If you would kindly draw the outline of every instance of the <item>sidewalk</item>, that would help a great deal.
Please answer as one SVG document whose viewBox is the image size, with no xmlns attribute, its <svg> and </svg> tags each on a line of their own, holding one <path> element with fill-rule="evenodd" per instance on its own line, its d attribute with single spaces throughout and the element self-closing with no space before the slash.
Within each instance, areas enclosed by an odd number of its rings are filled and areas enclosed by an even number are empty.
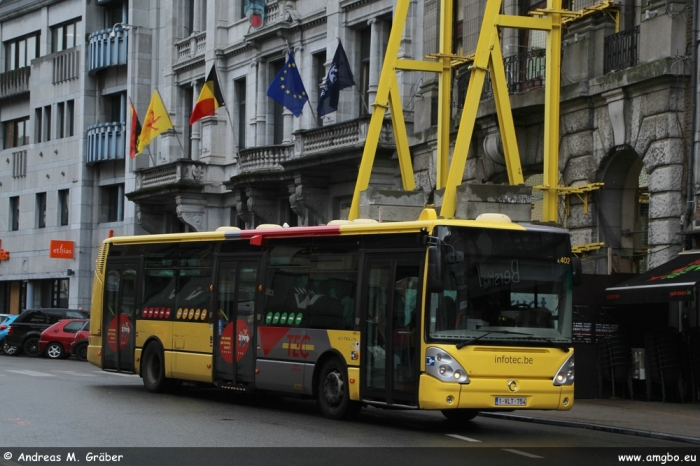
<svg viewBox="0 0 700 466">
<path fill-rule="evenodd" d="M 570 411 L 530 411 L 503 413 L 483 413 L 481 416 L 505 418 L 513 420 L 583 428 L 685 442 L 700 445 L 700 403 L 669 403 L 636 401 L 620 399 L 585 399 L 576 401 Z"/>
</svg>

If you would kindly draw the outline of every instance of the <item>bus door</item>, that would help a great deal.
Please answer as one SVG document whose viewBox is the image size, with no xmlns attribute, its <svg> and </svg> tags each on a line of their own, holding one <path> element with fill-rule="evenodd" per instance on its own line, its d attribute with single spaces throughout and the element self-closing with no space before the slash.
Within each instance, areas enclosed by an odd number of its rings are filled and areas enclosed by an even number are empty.
<svg viewBox="0 0 700 466">
<path fill-rule="evenodd" d="M 220 385 L 253 385 L 255 364 L 255 308 L 258 294 L 260 257 L 245 256 L 233 258 L 222 258 L 218 265 L 214 294 L 214 305 L 215 317 L 213 325 L 214 379 Z"/>
<path fill-rule="evenodd" d="M 385 255 L 372 253 L 363 270 L 362 285 L 363 338 L 362 357 L 361 395 L 363 400 L 394 404 L 415 406 L 417 402 L 418 351 L 417 344 L 420 340 L 419 329 L 420 289 L 422 282 L 420 273 L 424 254 L 416 252 L 398 254 L 394 253 Z"/>
<path fill-rule="evenodd" d="M 105 277 L 105 290 L 102 314 L 102 369 L 130 372 L 134 372 L 135 326 L 135 320 L 141 291 L 140 282 L 137 271 L 141 270 L 141 258 L 121 258 L 108 261 Z"/>
</svg>

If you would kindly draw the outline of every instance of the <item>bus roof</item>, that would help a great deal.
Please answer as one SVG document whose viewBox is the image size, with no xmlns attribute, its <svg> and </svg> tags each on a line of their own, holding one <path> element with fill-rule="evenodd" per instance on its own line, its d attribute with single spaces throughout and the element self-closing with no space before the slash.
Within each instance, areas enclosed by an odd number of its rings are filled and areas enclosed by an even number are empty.
<svg viewBox="0 0 700 466">
<path fill-rule="evenodd" d="M 251 244 L 260 245 L 264 239 L 304 237 L 323 237 L 349 235 L 406 233 L 426 231 L 432 232 L 436 226 L 455 226 L 471 228 L 480 228 L 546 232 L 568 234 L 568 230 L 558 227 L 537 224 L 517 223 L 506 221 L 447 219 L 439 219 L 432 215 L 430 219 L 404 222 L 389 222 L 381 223 L 364 220 L 358 220 L 323 226 L 303 227 L 282 227 L 274 225 L 264 225 L 254 230 L 242 230 L 228 226 L 214 231 L 205 232 L 158 234 L 114 237 L 108 238 L 104 242 L 115 244 L 138 244 L 180 242 L 241 240 L 249 240 Z"/>
</svg>

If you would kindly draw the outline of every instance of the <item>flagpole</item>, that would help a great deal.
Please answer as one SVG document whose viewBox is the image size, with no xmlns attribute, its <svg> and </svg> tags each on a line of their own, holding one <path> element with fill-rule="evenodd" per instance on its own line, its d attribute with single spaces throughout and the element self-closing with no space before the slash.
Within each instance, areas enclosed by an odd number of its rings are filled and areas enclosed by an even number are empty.
<svg viewBox="0 0 700 466">
<path fill-rule="evenodd" d="M 153 154 L 152 154 L 150 149 L 150 145 L 149 144 L 146 148 L 148 149 L 148 153 L 151 161 L 153 165 L 151 166 L 156 167 L 156 163 L 154 157 L 153 159 Z"/>
</svg>

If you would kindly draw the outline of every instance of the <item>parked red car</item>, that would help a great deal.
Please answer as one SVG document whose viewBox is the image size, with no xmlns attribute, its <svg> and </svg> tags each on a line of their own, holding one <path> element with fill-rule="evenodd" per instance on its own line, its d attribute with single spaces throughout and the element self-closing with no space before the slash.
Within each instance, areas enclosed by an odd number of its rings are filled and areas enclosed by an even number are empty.
<svg viewBox="0 0 700 466">
<path fill-rule="evenodd" d="M 88 319 L 84 324 L 82 328 L 76 333 L 73 341 L 71 345 L 71 354 L 75 355 L 78 360 L 85 361 L 87 360 L 87 352 L 89 333 L 89 328 L 90 322 Z"/>
<path fill-rule="evenodd" d="M 54 324 L 42 332 L 39 341 L 39 352 L 52 359 L 66 358 L 70 356 L 71 352 L 71 346 L 73 342 L 75 334 L 83 327 L 87 319 L 64 319 Z"/>
</svg>

